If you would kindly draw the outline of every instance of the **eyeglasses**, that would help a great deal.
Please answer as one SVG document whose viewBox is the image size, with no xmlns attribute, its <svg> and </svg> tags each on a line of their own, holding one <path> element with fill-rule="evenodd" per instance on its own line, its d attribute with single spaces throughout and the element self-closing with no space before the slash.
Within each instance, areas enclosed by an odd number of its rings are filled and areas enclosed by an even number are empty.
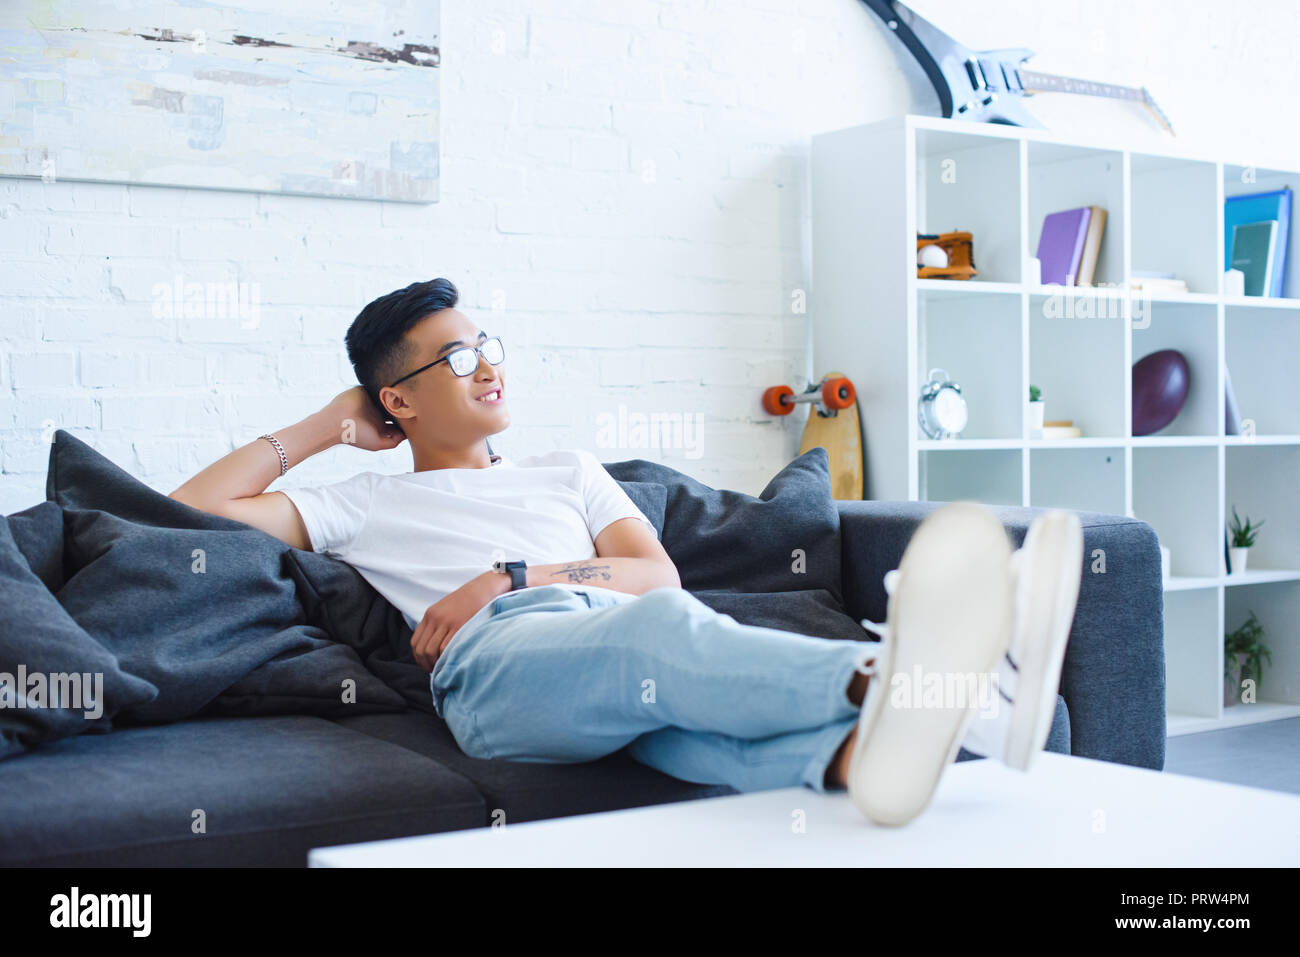
<svg viewBox="0 0 1300 957">
<path fill-rule="evenodd" d="M 485 339 L 480 345 L 459 348 L 452 351 L 446 355 L 429 363 L 391 383 L 390 387 L 394 387 L 404 381 L 444 361 L 448 362 L 452 372 L 459 377 L 470 375 L 478 366 L 479 354 L 492 365 L 499 365 L 504 359 L 504 347 L 499 337 Z"/>
</svg>

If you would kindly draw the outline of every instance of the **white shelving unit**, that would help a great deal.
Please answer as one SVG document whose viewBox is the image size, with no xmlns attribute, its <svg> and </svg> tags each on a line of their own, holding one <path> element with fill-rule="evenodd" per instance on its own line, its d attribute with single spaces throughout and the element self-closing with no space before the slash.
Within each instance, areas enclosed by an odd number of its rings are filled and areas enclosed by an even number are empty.
<svg viewBox="0 0 1300 957">
<path fill-rule="evenodd" d="M 1120 145 L 1067 141 L 1041 131 L 910 116 L 814 136 L 812 147 L 813 329 L 817 373 L 831 367 L 854 380 L 861 406 L 868 451 L 868 496 L 878 499 L 965 500 L 1133 515 L 1150 523 L 1172 555 L 1164 599 L 1169 734 L 1177 734 L 1300 715 L 1300 226 L 1292 224 L 1284 299 L 1225 297 L 1222 290 L 1224 197 L 1288 186 L 1300 191 L 1300 173 L 1185 154 L 1129 150 Z M 1024 272 L 1046 213 L 1084 205 L 1104 206 L 1108 216 L 1093 288 L 1045 287 Z M 1172 348 L 1185 354 L 1191 370 L 1190 396 L 1178 417 L 1155 436 L 1132 436 L 1131 366 L 1150 352 Z M 1254 705 L 1223 706 L 1223 635 L 1254 610 L 1264 625 L 1272 655 Z M 929 441 L 916 424 L 916 398 L 930 368 L 943 368 L 962 386 L 969 410 L 969 424 L 958 440 Z M 915 275 L 915 232 L 971 231 L 978 276 L 970 281 L 920 280 Z M 1264 524 L 1246 574 L 1224 574 L 1224 528 L 1232 507 Z M 1065 440 L 1031 440 L 1026 399 L 1031 382 L 1043 390 L 1048 419 L 1072 419 L 1084 437 Z M 1189 294 L 1147 297 L 1125 290 L 1133 270 L 1169 270 L 1188 282 Z M 1229 368 L 1242 417 L 1254 423 L 1255 435 L 1224 435 L 1224 368 Z"/>
</svg>

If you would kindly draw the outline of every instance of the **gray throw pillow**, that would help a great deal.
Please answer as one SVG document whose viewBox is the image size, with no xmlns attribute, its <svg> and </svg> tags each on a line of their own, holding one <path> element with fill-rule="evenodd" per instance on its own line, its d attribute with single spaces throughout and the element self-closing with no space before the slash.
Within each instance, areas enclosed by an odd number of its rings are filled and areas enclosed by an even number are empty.
<svg viewBox="0 0 1300 957">
<path fill-rule="evenodd" d="M 640 459 L 605 464 L 605 468 L 635 499 L 631 485 L 657 484 L 664 488 L 665 505 L 661 521 L 646 513 L 659 528 L 661 542 L 678 569 L 683 587 L 691 591 L 726 591 L 758 593 L 824 590 L 838 607 L 842 605 L 839 513 L 831 489 L 826 449 L 815 446 L 782 468 L 757 497 L 734 491 L 716 490 L 667 465 Z"/>
<path fill-rule="evenodd" d="M 103 733 L 113 730 L 113 718 L 123 711 L 149 703 L 159 691 L 148 681 L 125 672 L 114 655 L 91 636 L 63 608 L 40 575 L 32 569 L 13 532 L 29 547 L 40 541 L 50 543 L 39 550 L 48 557 L 58 549 L 64 531 L 59 511 L 45 503 L 0 520 L 0 592 L 4 597 L 4 608 L 0 618 L 0 699 L 0 758 L 8 757 L 50 741 L 82 733 Z M 46 573 L 54 577 L 53 565 L 46 565 Z"/>
</svg>

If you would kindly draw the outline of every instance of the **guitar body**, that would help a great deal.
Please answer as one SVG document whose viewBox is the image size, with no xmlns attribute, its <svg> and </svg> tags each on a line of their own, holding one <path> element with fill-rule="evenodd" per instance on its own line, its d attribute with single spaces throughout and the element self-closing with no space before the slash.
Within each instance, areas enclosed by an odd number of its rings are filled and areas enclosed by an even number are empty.
<svg viewBox="0 0 1300 957">
<path fill-rule="evenodd" d="M 1017 65 L 1032 57 L 1033 51 L 1027 49 L 992 51 L 980 54 L 962 45 L 901 3 L 891 0 L 862 0 L 865 4 L 883 20 L 920 64 L 937 92 L 943 117 L 1037 128 L 1043 127 L 1028 111 L 1020 99 L 997 95 L 997 90 L 981 90 L 975 85 L 981 81 L 977 72 L 972 72 L 967 66 L 982 58 L 989 62 L 1005 60 Z"/>
</svg>

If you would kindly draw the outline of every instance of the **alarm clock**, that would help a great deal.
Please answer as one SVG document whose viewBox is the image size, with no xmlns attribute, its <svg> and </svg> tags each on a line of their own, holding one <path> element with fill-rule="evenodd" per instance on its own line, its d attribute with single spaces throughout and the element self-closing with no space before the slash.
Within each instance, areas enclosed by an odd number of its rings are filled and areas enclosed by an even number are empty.
<svg viewBox="0 0 1300 957">
<path fill-rule="evenodd" d="M 951 380 L 944 369 L 931 369 L 927 382 L 922 387 L 918 401 L 918 422 L 923 433 L 930 439 L 944 439 L 956 437 L 965 428 L 968 418 L 967 406 L 959 385 Z"/>
</svg>

